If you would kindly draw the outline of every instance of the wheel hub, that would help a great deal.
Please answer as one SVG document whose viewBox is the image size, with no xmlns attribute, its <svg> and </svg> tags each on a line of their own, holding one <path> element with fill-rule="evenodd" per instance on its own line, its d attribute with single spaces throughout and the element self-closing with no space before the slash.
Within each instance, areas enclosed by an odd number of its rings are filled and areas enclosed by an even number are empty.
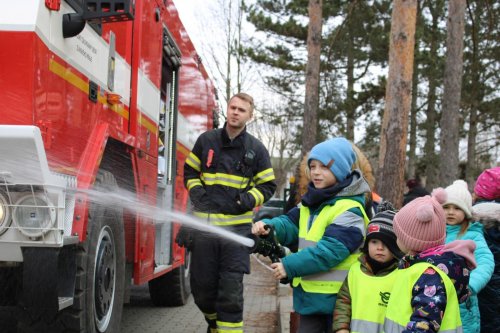
<svg viewBox="0 0 500 333">
<path fill-rule="evenodd" d="M 116 259 L 114 251 L 114 242 L 110 230 L 103 229 L 97 246 L 94 286 L 94 299 L 96 318 L 96 325 L 100 332 L 104 332 L 108 326 L 112 311 L 111 310 L 113 305 L 115 289 Z"/>
</svg>

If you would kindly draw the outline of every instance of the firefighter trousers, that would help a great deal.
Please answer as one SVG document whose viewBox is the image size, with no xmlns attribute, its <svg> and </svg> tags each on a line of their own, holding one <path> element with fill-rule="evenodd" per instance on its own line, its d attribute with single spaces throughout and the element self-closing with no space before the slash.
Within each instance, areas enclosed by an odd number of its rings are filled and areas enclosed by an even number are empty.
<svg viewBox="0 0 500 333">
<path fill-rule="evenodd" d="M 193 242 L 191 262 L 191 287 L 195 303 L 205 316 L 212 332 L 243 332 L 243 276 L 250 273 L 249 248 L 230 240 L 216 235 L 198 231 L 194 237 Z"/>
</svg>

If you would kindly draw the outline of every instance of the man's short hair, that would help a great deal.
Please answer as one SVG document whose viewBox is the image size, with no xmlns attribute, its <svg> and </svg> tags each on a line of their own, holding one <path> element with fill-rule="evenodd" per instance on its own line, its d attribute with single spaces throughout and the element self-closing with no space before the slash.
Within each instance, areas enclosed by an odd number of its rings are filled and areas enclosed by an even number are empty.
<svg viewBox="0 0 500 333">
<path fill-rule="evenodd" d="M 253 113 L 254 107 L 254 102 L 253 97 L 246 93 L 241 92 L 234 95 L 230 98 L 230 101 L 234 98 L 236 97 L 249 103 L 251 107 L 250 110 L 251 113 Z"/>
</svg>

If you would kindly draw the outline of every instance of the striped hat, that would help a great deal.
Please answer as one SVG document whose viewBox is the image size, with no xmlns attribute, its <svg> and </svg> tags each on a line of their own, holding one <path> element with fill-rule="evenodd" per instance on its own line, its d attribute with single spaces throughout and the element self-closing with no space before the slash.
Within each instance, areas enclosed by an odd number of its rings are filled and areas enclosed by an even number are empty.
<svg viewBox="0 0 500 333">
<path fill-rule="evenodd" d="M 367 230 L 366 239 L 364 247 L 365 253 L 368 253 L 368 244 L 369 240 L 374 239 L 378 239 L 382 241 L 396 258 L 401 258 L 403 254 L 397 245 L 396 240 L 396 236 L 393 230 L 393 219 L 396 213 L 391 210 L 387 210 L 378 213 L 374 216 L 369 224 L 368 223 Z"/>
</svg>

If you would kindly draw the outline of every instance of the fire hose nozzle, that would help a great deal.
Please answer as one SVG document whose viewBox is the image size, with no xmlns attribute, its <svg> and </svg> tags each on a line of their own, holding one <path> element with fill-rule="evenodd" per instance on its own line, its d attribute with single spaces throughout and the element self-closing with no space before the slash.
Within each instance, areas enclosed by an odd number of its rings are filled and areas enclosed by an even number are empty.
<svg viewBox="0 0 500 333">
<path fill-rule="evenodd" d="M 289 254 L 290 254 L 290 250 L 279 243 L 275 234 L 274 229 L 271 225 L 265 225 L 264 228 L 269 230 L 269 233 L 266 235 L 257 236 L 252 234 L 251 237 L 255 241 L 255 245 L 251 249 L 251 253 L 257 253 L 270 258 L 273 263 L 280 261 L 280 258 L 282 258 Z"/>
</svg>

